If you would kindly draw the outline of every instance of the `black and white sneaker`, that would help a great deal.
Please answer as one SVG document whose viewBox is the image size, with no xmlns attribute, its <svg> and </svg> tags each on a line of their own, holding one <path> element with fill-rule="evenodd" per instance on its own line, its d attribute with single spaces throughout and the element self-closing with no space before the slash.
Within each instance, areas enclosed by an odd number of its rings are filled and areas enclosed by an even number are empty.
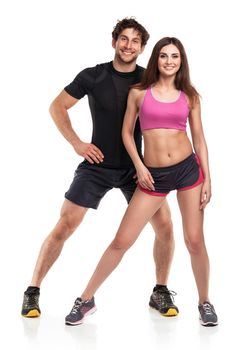
<svg viewBox="0 0 241 350">
<path fill-rule="evenodd" d="M 24 296 L 23 301 L 22 308 L 21 312 L 22 316 L 30 318 L 39 317 L 41 313 L 39 305 L 39 298 L 40 294 L 39 289 L 38 287 L 28 287 L 26 291 L 24 292 Z"/>
<path fill-rule="evenodd" d="M 84 301 L 80 298 L 77 298 L 71 311 L 66 317 L 65 320 L 65 324 L 68 325 L 78 325 L 84 322 L 85 317 L 93 313 L 97 310 L 95 304 L 94 297 L 93 297 L 89 300 Z"/>
<path fill-rule="evenodd" d="M 174 297 L 176 294 L 175 292 L 171 291 L 166 287 L 159 288 L 155 287 L 152 294 L 150 298 L 149 306 L 159 311 L 162 316 L 170 317 L 177 316 L 179 312 L 178 308 L 174 303 Z"/>
<path fill-rule="evenodd" d="M 201 325 L 207 327 L 214 326 L 218 325 L 218 318 L 213 305 L 209 302 L 207 301 L 202 304 L 199 304 L 198 309 L 199 309 L 200 317 L 199 317 Z"/>
</svg>

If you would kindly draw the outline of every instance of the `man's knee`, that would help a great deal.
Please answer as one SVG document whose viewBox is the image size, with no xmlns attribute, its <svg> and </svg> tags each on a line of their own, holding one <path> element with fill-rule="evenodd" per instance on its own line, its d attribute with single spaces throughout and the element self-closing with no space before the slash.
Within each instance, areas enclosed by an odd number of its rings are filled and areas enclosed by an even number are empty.
<svg viewBox="0 0 241 350">
<path fill-rule="evenodd" d="M 156 235 L 156 239 L 160 240 L 165 241 L 173 240 L 173 226 L 171 217 L 171 213 L 167 202 L 164 202 L 162 206 L 154 215 L 151 219 L 150 222 L 151 223 Z"/>
<path fill-rule="evenodd" d="M 156 239 L 163 241 L 169 241 L 173 240 L 173 224 L 170 218 L 159 222 L 159 224 L 154 226 L 155 236 L 156 234 Z"/>
<path fill-rule="evenodd" d="M 60 218 L 57 224 L 51 234 L 52 238 L 58 241 L 65 241 L 77 228 L 83 219 L 85 214 L 87 210 L 86 208 L 77 207 L 69 208 L 65 208 L 63 207 L 61 211 Z"/>
</svg>

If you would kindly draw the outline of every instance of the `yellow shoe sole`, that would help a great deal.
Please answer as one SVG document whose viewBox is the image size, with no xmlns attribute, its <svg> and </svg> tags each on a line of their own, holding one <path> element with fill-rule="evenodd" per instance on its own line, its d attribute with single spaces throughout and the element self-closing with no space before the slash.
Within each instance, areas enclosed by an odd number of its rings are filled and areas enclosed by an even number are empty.
<svg viewBox="0 0 241 350">
<path fill-rule="evenodd" d="M 161 313 L 155 308 L 150 306 L 151 308 L 159 312 L 160 314 L 161 315 L 165 317 L 174 317 L 178 315 L 178 313 L 176 309 L 172 308 L 169 309 L 165 314 Z"/>
<path fill-rule="evenodd" d="M 179 315 L 178 314 L 177 310 L 172 308 L 171 308 L 167 311 L 168 312 L 164 314 L 160 314 L 165 317 L 171 317 Z"/>
<path fill-rule="evenodd" d="M 32 310 L 31 310 L 25 315 L 22 316 L 29 318 L 39 317 L 40 316 L 40 312 L 36 309 Z"/>
</svg>

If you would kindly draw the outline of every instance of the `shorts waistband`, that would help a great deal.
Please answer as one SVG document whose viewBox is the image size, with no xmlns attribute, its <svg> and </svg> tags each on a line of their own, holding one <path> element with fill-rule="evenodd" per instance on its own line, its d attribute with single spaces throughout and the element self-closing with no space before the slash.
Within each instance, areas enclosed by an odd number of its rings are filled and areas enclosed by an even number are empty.
<svg viewBox="0 0 241 350">
<path fill-rule="evenodd" d="M 147 166 L 147 167 L 150 171 L 167 170 L 167 171 L 170 170 L 174 170 L 174 169 L 186 164 L 187 163 L 192 159 L 196 157 L 195 153 L 191 153 L 189 156 L 180 162 L 179 162 L 176 164 L 170 166 L 164 167 L 151 167 Z"/>
</svg>

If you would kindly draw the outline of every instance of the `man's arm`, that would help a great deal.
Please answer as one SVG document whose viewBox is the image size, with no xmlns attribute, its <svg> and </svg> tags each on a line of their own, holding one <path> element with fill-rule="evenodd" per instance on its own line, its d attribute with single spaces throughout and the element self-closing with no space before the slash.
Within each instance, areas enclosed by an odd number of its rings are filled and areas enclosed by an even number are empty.
<svg viewBox="0 0 241 350">
<path fill-rule="evenodd" d="M 81 140 L 80 139 L 74 130 L 72 126 L 70 118 L 69 119 L 68 109 L 75 105 L 79 100 L 73 97 L 63 90 L 55 99 L 51 104 L 49 110 L 52 117 L 58 129 L 65 138 L 72 146 L 77 153 L 83 157 L 92 164 L 95 162 L 99 163 L 103 161 L 104 156 L 100 149 L 94 145 L 90 143 L 86 143 Z"/>
</svg>

